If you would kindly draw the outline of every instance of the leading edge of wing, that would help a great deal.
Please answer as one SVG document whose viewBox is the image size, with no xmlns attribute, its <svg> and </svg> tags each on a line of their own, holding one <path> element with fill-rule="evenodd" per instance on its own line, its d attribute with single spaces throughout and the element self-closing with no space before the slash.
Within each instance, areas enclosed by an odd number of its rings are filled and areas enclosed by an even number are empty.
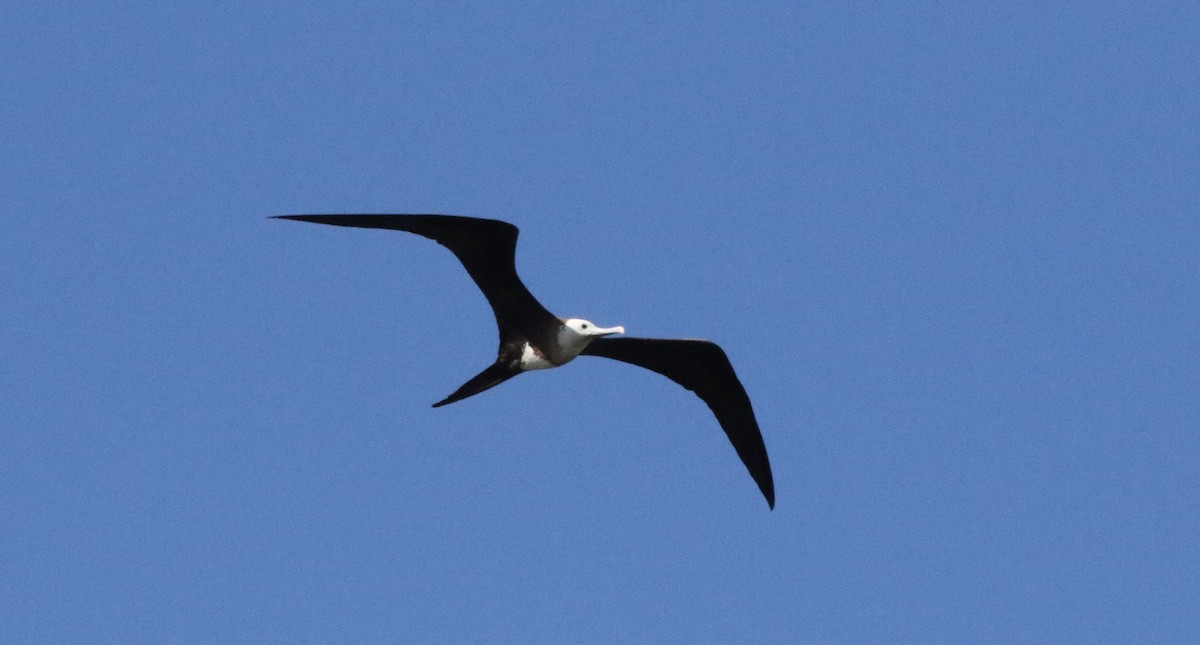
<svg viewBox="0 0 1200 645">
<path fill-rule="evenodd" d="M 595 339 L 583 350 L 582 354 L 605 357 L 639 366 L 661 374 L 694 393 L 707 404 L 772 509 L 775 502 L 773 478 L 764 442 L 748 396 L 723 350 L 717 344 L 705 340 L 622 337 Z"/>
<path fill-rule="evenodd" d="M 514 246 L 518 230 L 515 225 L 499 220 L 456 215 L 434 214 L 295 214 L 270 216 L 271 219 L 281 219 L 350 227 L 389 229 L 416 233 L 437 241 L 436 231 L 445 230 L 447 226 L 461 227 L 466 226 L 478 226 L 491 227 L 511 236 Z"/>
<path fill-rule="evenodd" d="M 454 253 L 493 308 L 501 336 L 510 328 L 527 329 L 530 324 L 557 320 L 526 288 L 516 272 L 515 263 L 516 242 L 519 232 L 515 225 L 497 220 L 451 215 L 429 214 L 306 214 L 273 216 L 272 218 L 350 227 L 385 229 L 414 233 L 435 241 Z"/>
</svg>

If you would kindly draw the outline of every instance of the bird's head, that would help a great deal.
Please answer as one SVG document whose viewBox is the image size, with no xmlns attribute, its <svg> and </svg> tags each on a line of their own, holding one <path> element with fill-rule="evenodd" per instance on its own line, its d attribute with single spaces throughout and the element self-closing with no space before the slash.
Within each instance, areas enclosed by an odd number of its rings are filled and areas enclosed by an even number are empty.
<svg viewBox="0 0 1200 645">
<path fill-rule="evenodd" d="M 623 334 L 625 330 L 623 326 L 610 327 L 608 328 L 600 327 L 589 321 L 577 318 L 571 318 L 563 321 L 564 326 L 568 333 L 572 333 L 577 336 L 588 339 L 610 335 L 615 333 L 619 333 Z"/>
<path fill-rule="evenodd" d="M 600 327 L 589 321 L 578 318 L 563 319 L 558 335 L 558 343 L 561 350 L 572 358 L 577 355 L 594 339 L 614 334 L 622 334 L 626 331 L 623 326 L 609 327 Z"/>
</svg>

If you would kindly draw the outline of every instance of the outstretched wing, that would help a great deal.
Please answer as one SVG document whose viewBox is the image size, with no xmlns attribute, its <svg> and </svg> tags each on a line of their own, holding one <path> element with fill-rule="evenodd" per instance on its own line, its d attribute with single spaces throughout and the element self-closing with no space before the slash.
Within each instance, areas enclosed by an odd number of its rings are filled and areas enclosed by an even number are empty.
<svg viewBox="0 0 1200 645">
<path fill-rule="evenodd" d="M 639 366 L 659 373 L 697 394 L 710 408 L 772 509 L 775 501 L 773 479 L 765 446 L 749 399 L 723 350 L 711 341 L 699 340 L 631 338 L 596 338 L 583 350 L 582 354 L 606 357 Z"/>
<path fill-rule="evenodd" d="M 398 230 L 413 233 L 433 240 L 451 250 L 464 266 L 493 308 L 501 337 L 510 329 L 525 332 L 540 323 L 557 322 L 557 318 L 543 307 L 522 283 L 515 269 L 515 250 L 518 231 L 516 226 L 503 221 L 457 216 L 425 214 L 338 214 L 334 215 L 284 215 L 276 218 L 342 226 Z"/>
</svg>

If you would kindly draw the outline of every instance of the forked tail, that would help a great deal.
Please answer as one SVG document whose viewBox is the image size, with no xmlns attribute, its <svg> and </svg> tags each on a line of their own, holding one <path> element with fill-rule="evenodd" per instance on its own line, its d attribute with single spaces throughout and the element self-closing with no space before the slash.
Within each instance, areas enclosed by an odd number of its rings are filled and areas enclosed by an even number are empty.
<svg viewBox="0 0 1200 645">
<path fill-rule="evenodd" d="M 516 375 L 520 372 L 501 362 L 497 362 L 487 368 L 461 386 L 453 393 L 441 401 L 435 403 L 432 407 L 439 407 L 462 400 L 491 388 Z"/>
</svg>

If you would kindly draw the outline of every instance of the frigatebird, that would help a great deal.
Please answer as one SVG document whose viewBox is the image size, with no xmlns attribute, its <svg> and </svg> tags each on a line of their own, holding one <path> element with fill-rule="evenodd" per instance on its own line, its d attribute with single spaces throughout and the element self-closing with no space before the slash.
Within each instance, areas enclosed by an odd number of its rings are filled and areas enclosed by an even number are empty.
<svg viewBox="0 0 1200 645">
<path fill-rule="evenodd" d="M 448 248 L 460 260 L 493 309 L 499 332 L 499 348 L 495 362 L 432 407 L 441 407 L 485 391 L 525 371 L 559 367 L 580 355 L 603 356 L 658 372 L 699 396 L 709 407 L 772 509 L 775 501 L 773 479 L 765 446 L 749 399 L 724 351 L 712 341 L 698 339 L 610 338 L 613 334 L 624 334 L 624 327 L 600 327 L 582 318 L 560 318 L 546 310 L 526 288 L 516 272 L 515 255 L 518 227 L 503 221 L 451 215 L 419 214 L 317 214 L 275 216 L 282 219 L 351 227 L 399 230 L 427 237 Z"/>
</svg>

